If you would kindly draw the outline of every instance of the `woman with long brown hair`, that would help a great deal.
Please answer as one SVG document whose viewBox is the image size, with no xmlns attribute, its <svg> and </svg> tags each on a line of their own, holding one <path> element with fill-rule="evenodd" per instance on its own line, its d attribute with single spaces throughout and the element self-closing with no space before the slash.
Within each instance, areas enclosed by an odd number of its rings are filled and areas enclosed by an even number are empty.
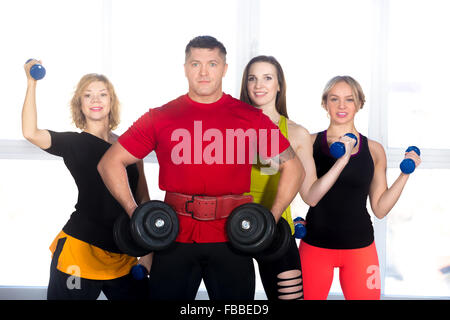
<svg viewBox="0 0 450 320">
<path fill-rule="evenodd" d="M 257 56 L 250 60 L 244 71 L 242 80 L 240 100 L 262 110 L 264 114 L 270 118 L 274 124 L 278 126 L 281 132 L 289 141 L 293 149 L 301 160 L 304 155 L 308 153 L 308 144 L 303 141 L 309 141 L 309 134 L 307 130 L 293 121 L 288 119 L 286 104 L 286 82 L 282 68 L 278 61 L 272 56 Z M 262 259 L 256 259 L 258 263 L 260 276 L 267 296 L 269 300 L 286 300 L 303 299 L 303 286 L 300 259 L 294 235 L 294 225 L 291 214 L 290 206 L 282 213 L 282 218 L 288 222 L 292 232 L 287 253 L 283 256 L 273 261 L 266 261 Z M 267 170 L 262 163 L 252 165 L 250 193 L 255 202 L 261 204 L 270 210 L 278 190 L 279 173 L 269 174 L 271 170 Z"/>
</svg>

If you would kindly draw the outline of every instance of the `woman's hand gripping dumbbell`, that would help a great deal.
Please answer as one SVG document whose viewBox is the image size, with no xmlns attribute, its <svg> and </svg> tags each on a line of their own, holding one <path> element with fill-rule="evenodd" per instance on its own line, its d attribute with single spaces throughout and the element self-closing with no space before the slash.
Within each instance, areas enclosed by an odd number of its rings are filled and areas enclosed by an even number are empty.
<svg viewBox="0 0 450 320">
<path fill-rule="evenodd" d="M 36 80 L 40 80 L 45 77 L 46 73 L 46 69 L 42 66 L 41 62 L 34 59 L 28 59 L 25 64 L 25 68 L 27 68 L 27 65 L 32 61 L 37 63 L 33 63 L 29 69 L 29 73 L 32 78 Z"/>
<path fill-rule="evenodd" d="M 400 163 L 400 167 L 401 171 L 405 174 L 410 174 L 415 171 L 416 165 L 420 164 L 421 160 L 420 157 L 421 153 L 419 148 L 415 146 L 411 146 L 406 149 L 405 154 L 405 159 Z"/>
<path fill-rule="evenodd" d="M 333 157 L 337 159 L 341 158 L 346 152 L 345 144 L 343 142 L 339 141 L 338 142 L 334 142 L 330 147 L 330 152 Z M 348 137 L 355 140 L 354 147 L 357 145 L 358 141 L 357 137 L 352 133 L 346 133 L 344 136 Z"/>
</svg>

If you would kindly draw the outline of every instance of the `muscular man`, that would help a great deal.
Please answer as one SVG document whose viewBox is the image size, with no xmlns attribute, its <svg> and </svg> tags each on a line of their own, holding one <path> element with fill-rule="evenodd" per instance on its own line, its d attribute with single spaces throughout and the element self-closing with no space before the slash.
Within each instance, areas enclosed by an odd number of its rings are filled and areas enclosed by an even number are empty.
<svg viewBox="0 0 450 320">
<path fill-rule="evenodd" d="M 227 71 L 226 50 L 222 43 L 209 36 L 201 36 L 193 39 L 187 44 L 184 69 L 189 85 L 189 92 L 160 107 L 151 109 L 139 118 L 118 140 L 103 157 L 98 166 L 99 171 L 106 185 L 113 195 L 131 216 L 137 206 L 128 185 L 125 167 L 143 158 L 154 150 L 160 166 L 159 187 L 166 192 L 165 201 L 176 210 L 179 221 L 179 232 L 175 244 L 168 249 L 154 254 L 150 277 L 151 299 L 166 300 L 194 300 L 202 278 L 211 300 L 254 300 L 255 276 L 252 258 L 238 253 L 229 245 L 225 229 L 226 218 L 235 206 L 251 201 L 251 197 L 242 194 L 249 191 L 251 167 L 256 151 L 263 157 L 279 165 L 280 178 L 277 196 L 271 210 L 277 222 L 298 191 L 304 176 L 303 168 L 288 142 L 273 123 L 261 111 L 222 92 L 222 79 Z M 205 198 L 219 204 L 205 216 L 200 205 Z"/>
</svg>

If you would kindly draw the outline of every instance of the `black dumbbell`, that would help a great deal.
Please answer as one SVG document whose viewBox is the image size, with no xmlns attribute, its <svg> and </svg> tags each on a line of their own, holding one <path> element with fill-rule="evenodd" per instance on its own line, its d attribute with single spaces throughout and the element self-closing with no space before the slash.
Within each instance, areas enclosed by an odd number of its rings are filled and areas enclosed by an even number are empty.
<svg viewBox="0 0 450 320">
<path fill-rule="evenodd" d="M 254 256 L 256 260 L 261 261 L 271 261 L 276 260 L 282 257 L 287 251 L 292 233 L 291 234 L 291 229 L 289 224 L 282 216 L 276 225 L 276 229 L 275 233 L 274 238 L 268 248 L 259 253 Z"/>
<path fill-rule="evenodd" d="M 266 260 L 271 260 L 281 256 L 286 253 L 287 248 L 287 244 L 291 235 L 291 231 L 289 225 L 282 217 L 277 225 L 271 211 L 259 204 L 253 203 L 247 203 L 234 209 L 227 220 L 226 227 L 226 231 L 231 245 L 242 253 L 249 254 L 257 259 Z"/>
<path fill-rule="evenodd" d="M 126 214 L 121 215 L 116 221 L 114 227 L 114 238 L 117 246 L 122 252 L 132 256 L 143 256 L 153 251 L 163 250 L 169 247 L 177 237 L 179 228 L 177 215 L 173 209 L 167 204 L 158 200 L 152 200 L 137 207 L 130 219 Z"/>
<path fill-rule="evenodd" d="M 147 250 L 136 244 L 131 234 L 130 222 L 130 218 L 127 214 L 123 213 L 116 220 L 114 225 L 113 232 L 114 240 L 116 244 L 120 251 L 131 256 L 138 257 L 144 256 L 151 252 L 151 250 Z"/>
</svg>

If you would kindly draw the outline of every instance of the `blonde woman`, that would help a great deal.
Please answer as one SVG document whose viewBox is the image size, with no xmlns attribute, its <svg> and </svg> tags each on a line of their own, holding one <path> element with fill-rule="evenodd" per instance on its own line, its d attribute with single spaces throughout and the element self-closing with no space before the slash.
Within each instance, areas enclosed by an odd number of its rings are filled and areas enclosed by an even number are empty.
<svg viewBox="0 0 450 320">
<path fill-rule="evenodd" d="M 354 121 L 356 115 L 364 106 L 365 96 L 359 83 L 350 76 L 336 76 L 327 83 L 322 95 L 322 107 L 327 111 L 330 123 L 326 130 L 310 135 L 313 146 L 312 156 L 303 160 L 307 174 L 300 190 L 301 197 L 310 207 L 306 217 L 307 235 L 302 239 L 299 250 L 302 266 L 305 299 L 321 300 L 327 298 L 333 279 L 334 268 L 339 268 L 339 279 L 345 299 L 380 299 L 380 288 L 379 265 L 374 239 L 374 232 L 371 219 L 367 209 L 367 198 L 369 198 L 372 210 L 375 216 L 380 219 L 386 216 L 398 200 L 410 175 L 401 173 L 395 182 L 388 188 L 386 178 L 386 157 L 384 149 L 381 144 L 366 137 L 357 131 Z M 336 160 L 330 153 L 329 146 L 337 140 L 345 144 L 345 154 Z M 408 152 L 404 157 L 412 159 L 417 167 L 421 161 L 419 156 L 414 152 Z M 351 133 L 357 137 L 357 141 L 344 134 Z"/>
<path fill-rule="evenodd" d="M 146 280 L 142 281 L 134 280 L 129 271 L 137 262 L 136 258 L 121 253 L 113 241 L 113 226 L 116 218 L 125 211 L 109 193 L 97 171 L 97 164 L 103 155 L 117 138 L 113 131 L 119 123 L 119 102 L 112 84 L 103 74 L 86 74 L 79 82 L 71 102 L 71 111 L 74 124 L 82 132 L 57 132 L 38 128 L 37 123 L 36 96 L 37 81 L 30 76 L 30 68 L 39 61 L 33 60 L 26 63 L 24 67 L 27 75 L 27 90 L 22 112 L 22 130 L 25 138 L 38 147 L 51 154 L 62 157 L 78 188 L 78 200 L 75 206 L 75 210 L 50 247 L 52 254 L 49 284 L 47 294 L 47 299 L 97 299 L 101 291 L 110 299 L 146 299 L 148 287 Z M 127 168 L 131 190 L 140 202 L 148 202 L 149 198 L 142 160 L 135 165 L 131 165 Z M 140 262 L 150 269 L 151 256 L 147 256 Z"/>
</svg>

